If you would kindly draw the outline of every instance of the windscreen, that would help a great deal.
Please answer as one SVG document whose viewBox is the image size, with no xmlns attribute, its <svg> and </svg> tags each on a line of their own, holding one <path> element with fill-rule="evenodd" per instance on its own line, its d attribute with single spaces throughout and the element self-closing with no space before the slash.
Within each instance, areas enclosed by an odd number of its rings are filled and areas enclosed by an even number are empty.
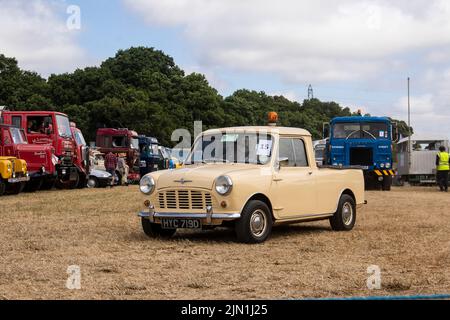
<svg viewBox="0 0 450 320">
<path fill-rule="evenodd" d="M 11 128 L 10 130 L 14 145 L 15 144 L 25 144 L 29 143 L 27 141 L 24 133 L 23 130 L 22 130 L 18 128 Z"/>
<path fill-rule="evenodd" d="M 85 146 L 87 145 L 83 135 L 81 131 L 75 131 L 75 134 L 74 135 L 77 145 Z"/>
<path fill-rule="evenodd" d="M 191 152 L 186 161 L 186 164 L 201 163 L 229 163 L 258 164 L 263 165 L 269 163 L 272 155 L 273 137 L 267 134 L 249 133 L 233 133 L 231 134 L 225 133 L 214 135 L 206 135 L 197 140 Z"/>
<path fill-rule="evenodd" d="M 69 119 L 65 116 L 60 115 L 56 115 L 56 119 L 58 128 L 58 132 L 59 136 L 66 138 L 71 138 L 72 136 Z"/>
<path fill-rule="evenodd" d="M 336 123 L 333 128 L 333 137 L 337 139 L 390 139 L 389 135 L 388 124 L 381 122 L 368 122 L 366 123 Z"/>
</svg>

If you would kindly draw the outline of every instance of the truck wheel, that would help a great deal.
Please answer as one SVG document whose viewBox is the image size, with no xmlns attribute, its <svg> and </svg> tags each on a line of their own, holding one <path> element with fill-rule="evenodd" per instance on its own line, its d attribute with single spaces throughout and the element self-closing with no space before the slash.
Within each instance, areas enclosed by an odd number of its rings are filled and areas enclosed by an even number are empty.
<svg viewBox="0 0 450 320">
<path fill-rule="evenodd" d="M 3 196 L 5 194 L 6 190 L 6 185 L 4 181 L 3 181 L 1 177 L 0 178 L 0 196 Z"/>
<path fill-rule="evenodd" d="M 330 222 L 331 226 L 334 231 L 349 231 L 353 229 L 356 221 L 356 207 L 355 200 L 350 196 L 346 194 L 341 196 L 336 213 L 330 218 Z"/>
<path fill-rule="evenodd" d="M 238 241 L 245 243 L 261 243 L 268 239 L 271 232 L 273 223 L 271 212 L 267 205 L 261 201 L 253 200 L 248 203 L 243 210 L 241 218 L 235 223 L 235 230 Z"/>
<path fill-rule="evenodd" d="M 75 180 L 64 180 L 60 178 L 57 179 L 55 184 L 57 189 L 65 189 L 65 190 L 69 189 L 73 189 L 77 188 L 78 184 L 80 180 L 80 177 L 77 171 L 77 176 Z"/>
<path fill-rule="evenodd" d="M 53 189 L 54 185 L 55 185 L 55 181 L 52 179 L 48 179 L 44 181 L 40 189 L 41 190 L 49 190 Z"/>
<path fill-rule="evenodd" d="M 41 179 L 37 179 L 35 180 L 31 180 L 27 183 L 25 188 L 25 192 L 33 193 L 41 189 L 43 182 L 43 180 Z"/>
<path fill-rule="evenodd" d="M 80 189 L 84 189 L 87 185 L 87 181 L 86 176 L 85 174 L 81 174 L 81 176 L 79 173 L 79 180 L 77 185 L 76 188 Z"/>
<path fill-rule="evenodd" d="M 382 190 L 385 191 L 391 191 L 392 181 L 392 177 L 390 176 L 386 176 L 388 177 L 385 177 L 382 183 Z"/>
<path fill-rule="evenodd" d="M 19 182 L 21 183 L 9 184 L 6 189 L 8 194 L 15 195 L 20 194 L 24 189 L 26 185 L 24 182 Z"/>
<path fill-rule="evenodd" d="M 176 229 L 163 229 L 161 225 L 159 224 L 151 223 L 148 219 L 144 218 L 141 218 L 142 226 L 144 233 L 149 237 L 167 237 L 167 238 L 171 237 L 176 233 Z"/>
<path fill-rule="evenodd" d="M 89 177 L 87 181 L 87 184 L 86 184 L 88 188 L 98 188 L 99 186 L 98 179 L 95 177 Z"/>
</svg>

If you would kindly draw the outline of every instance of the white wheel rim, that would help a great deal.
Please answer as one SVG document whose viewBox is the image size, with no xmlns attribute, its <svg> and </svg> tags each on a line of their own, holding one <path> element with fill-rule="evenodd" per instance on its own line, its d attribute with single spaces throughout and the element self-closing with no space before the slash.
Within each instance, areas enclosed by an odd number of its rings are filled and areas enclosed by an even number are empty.
<svg viewBox="0 0 450 320">
<path fill-rule="evenodd" d="M 253 212 L 250 219 L 250 229 L 252 234 L 256 237 L 260 237 L 266 232 L 267 226 L 267 219 L 265 213 L 260 209 L 258 209 Z"/>
<path fill-rule="evenodd" d="M 351 224 L 353 220 L 353 207 L 349 202 L 345 202 L 342 208 L 342 215 L 343 223 L 347 226 L 351 225 Z"/>
</svg>

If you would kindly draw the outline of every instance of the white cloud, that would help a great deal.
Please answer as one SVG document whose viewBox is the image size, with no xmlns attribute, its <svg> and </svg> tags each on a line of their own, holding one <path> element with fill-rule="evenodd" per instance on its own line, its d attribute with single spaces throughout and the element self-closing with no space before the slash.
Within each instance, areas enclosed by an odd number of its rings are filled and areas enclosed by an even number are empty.
<svg viewBox="0 0 450 320">
<path fill-rule="evenodd" d="M 450 3 L 446 0 L 424 1 L 394 1 L 383 0 L 373 1 L 345 0 L 341 1 L 327 0 L 312 1 L 300 0 L 271 1 L 265 0 L 231 0 L 227 1 L 211 0 L 124 0 L 127 6 L 139 13 L 149 24 L 183 28 L 186 36 L 197 50 L 199 59 L 205 65 L 220 65 L 243 71 L 262 71 L 275 73 L 286 80 L 295 82 L 310 81 L 342 81 L 369 79 L 378 76 L 385 70 L 390 70 L 401 67 L 401 63 L 391 57 L 413 50 L 450 44 Z"/>
<path fill-rule="evenodd" d="M 76 34 L 80 31 L 68 30 L 65 19 L 70 15 L 65 15 L 67 5 L 60 1 L 24 0 L 0 0 L 0 53 L 17 58 L 22 68 L 39 72 L 46 76 L 53 73 L 73 71 L 76 67 L 80 67 L 86 60 L 86 56 L 84 52 L 77 44 Z"/>
</svg>

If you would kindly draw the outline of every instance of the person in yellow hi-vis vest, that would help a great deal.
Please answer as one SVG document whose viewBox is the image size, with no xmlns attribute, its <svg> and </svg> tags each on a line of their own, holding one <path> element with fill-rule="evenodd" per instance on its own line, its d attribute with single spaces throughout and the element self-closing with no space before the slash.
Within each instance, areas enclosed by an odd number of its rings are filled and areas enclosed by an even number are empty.
<svg viewBox="0 0 450 320">
<path fill-rule="evenodd" d="M 450 168 L 449 158 L 450 158 L 448 151 L 447 153 L 445 147 L 441 146 L 439 150 L 440 150 L 436 158 L 437 174 L 437 181 L 440 188 L 441 192 L 448 192 L 448 180 Z"/>
</svg>

